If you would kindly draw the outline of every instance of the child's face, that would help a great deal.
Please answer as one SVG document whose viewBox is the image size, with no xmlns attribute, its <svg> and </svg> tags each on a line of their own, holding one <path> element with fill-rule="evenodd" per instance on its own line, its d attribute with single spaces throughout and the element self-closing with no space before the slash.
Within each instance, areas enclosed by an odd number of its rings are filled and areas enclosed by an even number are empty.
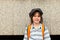
<svg viewBox="0 0 60 40">
<path fill-rule="evenodd" d="M 39 14 L 39 12 L 36 12 L 34 16 L 33 17 L 33 23 L 40 23 L 41 18 Z"/>
</svg>

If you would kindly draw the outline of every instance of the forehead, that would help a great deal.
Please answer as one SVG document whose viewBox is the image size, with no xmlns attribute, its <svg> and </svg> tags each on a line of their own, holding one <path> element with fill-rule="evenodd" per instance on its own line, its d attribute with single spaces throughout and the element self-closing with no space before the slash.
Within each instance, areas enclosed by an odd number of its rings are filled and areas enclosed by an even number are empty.
<svg viewBox="0 0 60 40">
<path fill-rule="evenodd" d="M 39 12 L 35 12 L 34 16 L 35 15 L 40 15 L 40 13 Z"/>
</svg>

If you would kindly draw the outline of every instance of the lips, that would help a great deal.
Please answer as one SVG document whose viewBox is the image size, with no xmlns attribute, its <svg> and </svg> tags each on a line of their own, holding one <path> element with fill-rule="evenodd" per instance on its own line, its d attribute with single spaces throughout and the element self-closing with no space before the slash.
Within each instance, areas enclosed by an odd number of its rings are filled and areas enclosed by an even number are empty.
<svg viewBox="0 0 60 40">
<path fill-rule="evenodd" d="M 39 19 L 34 20 L 37 21 L 39 21 Z"/>
</svg>

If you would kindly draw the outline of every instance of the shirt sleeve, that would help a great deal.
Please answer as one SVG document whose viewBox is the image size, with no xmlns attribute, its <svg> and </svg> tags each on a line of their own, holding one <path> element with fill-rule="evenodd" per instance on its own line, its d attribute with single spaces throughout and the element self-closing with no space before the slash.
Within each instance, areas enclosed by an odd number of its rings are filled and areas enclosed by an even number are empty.
<svg viewBox="0 0 60 40">
<path fill-rule="evenodd" d="M 25 31 L 23 40 L 27 40 L 27 26 L 25 30 Z"/>
<path fill-rule="evenodd" d="M 45 27 L 44 38 L 44 40 L 51 40 L 50 35 L 48 31 L 48 29 L 49 28 Z"/>
</svg>

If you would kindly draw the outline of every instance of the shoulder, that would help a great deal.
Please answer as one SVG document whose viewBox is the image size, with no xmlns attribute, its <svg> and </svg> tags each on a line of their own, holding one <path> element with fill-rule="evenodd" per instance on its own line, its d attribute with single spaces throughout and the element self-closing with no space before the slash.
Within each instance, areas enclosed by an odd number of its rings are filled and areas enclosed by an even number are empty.
<svg viewBox="0 0 60 40">
<path fill-rule="evenodd" d="M 25 27 L 27 30 L 29 26 L 33 26 L 29 24 L 30 25 L 26 25 Z"/>
<path fill-rule="evenodd" d="M 45 31 L 49 29 L 48 28 L 47 26 L 44 26 L 44 29 Z"/>
</svg>

